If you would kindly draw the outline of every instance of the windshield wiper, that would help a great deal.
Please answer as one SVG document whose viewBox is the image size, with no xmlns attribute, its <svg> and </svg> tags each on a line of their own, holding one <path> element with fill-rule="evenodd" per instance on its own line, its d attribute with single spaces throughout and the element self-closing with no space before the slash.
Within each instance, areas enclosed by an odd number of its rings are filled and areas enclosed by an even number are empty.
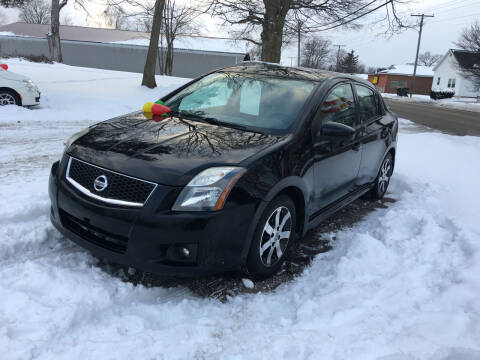
<svg viewBox="0 0 480 360">
<path fill-rule="evenodd" d="M 247 126 L 233 123 L 220 121 L 216 118 L 212 117 L 206 117 L 199 114 L 192 113 L 186 112 L 170 112 L 171 115 L 183 117 L 187 119 L 202 121 L 213 125 L 222 126 L 228 127 L 244 131 L 253 132 L 257 133 L 264 134 L 264 132 L 251 128 Z"/>
<path fill-rule="evenodd" d="M 179 115 L 184 117 L 188 119 L 189 118 L 193 120 L 197 120 L 206 122 L 210 124 L 217 125 L 223 125 L 223 123 L 219 121 L 219 120 L 213 117 L 206 117 L 198 114 L 187 112 L 175 112 L 175 114 L 179 114 Z"/>
</svg>

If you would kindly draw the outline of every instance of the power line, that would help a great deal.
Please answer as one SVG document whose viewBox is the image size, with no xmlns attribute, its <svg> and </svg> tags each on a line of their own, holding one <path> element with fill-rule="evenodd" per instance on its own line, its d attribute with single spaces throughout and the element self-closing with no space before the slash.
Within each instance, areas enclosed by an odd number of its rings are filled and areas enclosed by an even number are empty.
<svg viewBox="0 0 480 360">
<path fill-rule="evenodd" d="M 376 11 L 383 7 L 388 6 L 388 4 L 392 4 L 394 0 L 388 0 L 383 4 L 376 7 L 362 14 L 336 25 L 322 29 L 320 28 L 325 25 L 311 27 L 311 29 L 316 29 L 316 31 L 326 31 L 334 29 L 348 24 L 359 19 Z M 338 21 L 342 20 L 343 19 L 339 19 Z M 344 19 L 348 17 L 349 16 L 345 17 L 344 18 Z"/>
<path fill-rule="evenodd" d="M 339 19 L 337 19 L 329 23 L 318 25 L 322 27 L 332 25 L 340 21 L 344 20 L 353 15 L 354 15 L 368 7 L 377 2 L 379 0 L 374 0 L 369 3 L 357 9 L 351 13 L 346 15 L 343 17 Z"/>
</svg>

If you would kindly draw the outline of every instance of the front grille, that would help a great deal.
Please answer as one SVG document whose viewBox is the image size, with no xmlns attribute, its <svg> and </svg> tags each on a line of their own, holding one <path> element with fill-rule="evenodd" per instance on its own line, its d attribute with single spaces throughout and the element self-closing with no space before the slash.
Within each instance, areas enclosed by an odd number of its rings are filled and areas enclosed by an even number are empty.
<svg viewBox="0 0 480 360">
<path fill-rule="evenodd" d="M 108 250 L 122 254 L 126 252 L 128 242 L 128 238 L 123 236 L 112 234 L 91 225 L 87 222 L 79 219 L 60 209 L 60 215 L 61 221 L 64 227 L 79 236 L 85 240 Z"/>
<path fill-rule="evenodd" d="M 124 175 L 92 165 L 83 161 L 70 157 L 67 169 L 66 178 L 73 186 L 86 195 L 101 201 L 113 204 L 138 207 L 143 206 L 146 201 L 155 188 L 156 184 Z M 100 176 L 107 184 L 104 190 L 100 191 L 95 188 L 94 183 Z"/>
</svg>

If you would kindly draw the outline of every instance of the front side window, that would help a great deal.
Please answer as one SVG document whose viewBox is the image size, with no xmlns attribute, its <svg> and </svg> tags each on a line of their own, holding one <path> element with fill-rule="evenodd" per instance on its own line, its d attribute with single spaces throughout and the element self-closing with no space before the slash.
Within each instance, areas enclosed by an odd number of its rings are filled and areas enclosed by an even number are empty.
<svg viewBox="0 0 480 360">
<path fill-rule="evenodd" d="M 217 72 L 209 75 L 192 84 L 165 101 L 165 105 L 186 118 L 190 115 L 198 118 L 213 119 L 226 126 L 230 124 L 275 134 L 282 134 L 293 125 L 305 103 L 318 83 L 312 81 L 283 78 L 260 74 Z"/>
<path fill-rule="evenodd" d="M 359 104 L 359 108 L 360 120 L 363 123 L 367 122 L 375 117 L 379 114 L 375 94 L 372 90 L 364 86 L 359 85 L 355 85 L 356 90 Z"/>
<path fill-rule="evenodd" d="M 323 103 L 321 108 L 322 118 L 322 124 L 329 122 L 338 122 L 353 127 L 357 126 L 357 117 L 355 109 L 354 97 L 352 89 L 350 84 L 343 84 L 334 88 Z"/>
</svg>

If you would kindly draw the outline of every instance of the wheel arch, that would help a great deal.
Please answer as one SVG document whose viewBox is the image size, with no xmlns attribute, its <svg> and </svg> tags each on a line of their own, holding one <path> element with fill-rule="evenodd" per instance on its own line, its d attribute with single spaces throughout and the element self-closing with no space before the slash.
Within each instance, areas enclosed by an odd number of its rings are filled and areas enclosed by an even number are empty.
<svg viewBox="0 0 480 360">
<path fill-rule="evenodd" d="M 392 174 L 394 169 L 395 168 L 396 156 L 396 148 L 394 147 L 392 147 L 387 151 L 387 155 L 389 152 L 392 156 Z M 386 154 L 385 155 L 386 157 Z"/>
<path fill-rule="evenodd" d="M 20 94 L 15 90 L 11 88 L 7 87 L 0 87 L 0 92 L 3 91 L 7 91 L 12 93 L 17 96 L 19 101 L 20 101 L 20 106 L 22 106 L 22 98 L 21 94 Z"/>
<path fill-rule="evenodd" d="M 308 188 L 304 180 L 298 177 L 289 177 L 284 179 L 283 179 L 270 190 L 258 207 L 250 226 L 244 248 L 242 254 L 242 264 L 246 262 L 248 254 L 256 227 L 261 216 L 270 202 L 278 196 L 284 194 L 290 197 L 294 203 L 296 208 L 296 213 L 297 223 L 296 228 L 297 236 L 303 236 L 304 232 L 307 227 L 308 216 L 307 215 L 307 210 Z"/>
</svg>

